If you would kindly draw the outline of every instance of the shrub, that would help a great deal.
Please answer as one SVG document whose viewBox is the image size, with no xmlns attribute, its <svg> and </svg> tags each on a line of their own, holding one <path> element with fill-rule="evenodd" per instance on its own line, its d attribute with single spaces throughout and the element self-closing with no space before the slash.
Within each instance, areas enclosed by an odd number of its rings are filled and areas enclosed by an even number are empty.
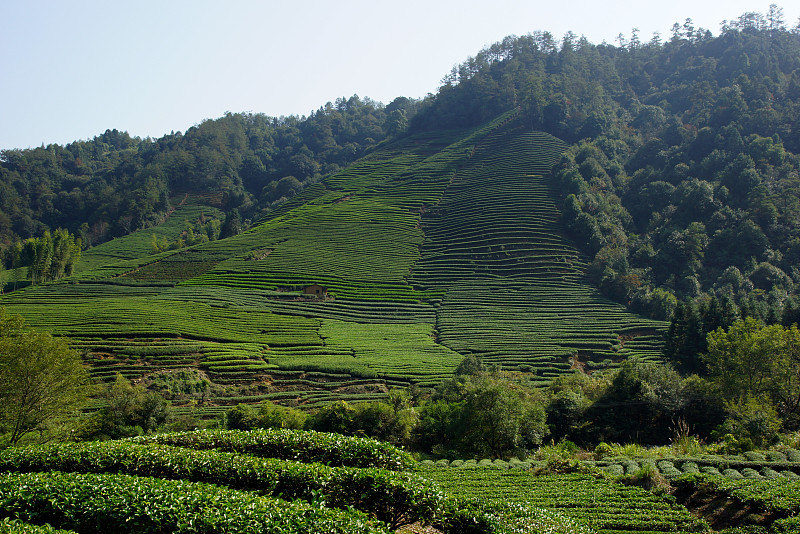
<svg viewBox="0 0 800 534">
<path fill-rule="evenodd" d="M 754 469 L 750 468 L 745 468 L 741 470 L 741 473 L 742 477 L 750 479 L 760 479 L 762 478 L 759 472 Z"/>
<path fill-rule="evenodd" d="M 443 517 L 433 525 L 447 534 L 512 534 L 524 532 L 545 532 L 555 534 L 587 534 L 592 531 L 587 527 L 557 513 L 515 503 L 496 503 L 488 504 L 483 500 L 462 498 L 448 500 Z"/>
<path fill-rule="evenodd" d="M 744 454 L 748 461 L 759 462 L 763 462 L 767 460 L 764 454 L 756 451 L 746 451 L 742 454 Z"/>
<path fill-rule="evenodd" d="M 614 452 L 612 446 L 604 442 L 600 442 L 594 449 L 594 455 L 595 459 L 600 460 L 604 459 L 604 458 L 612 456 Z"/>
<path fill-rule="evenodd" d="M 681 468 L 684 474 L 685 473 L 697 473 L 701 472 L 698 466 L 695 462 L 688 461 L 690 462 L 684 462 Z"/>
<path fill-rule="evenodd" d="M 236 489 L 253 490 L 286 498 L 314 501 L 323 498 L 328 505 L 335 507 L 355 507 L 393 525 L 432 518 L 438 511 L 442 497 L 440 491 L 431 483 L 413 474 L 376 469 L 361 469 L 300 463 L 213 451 L 200 451 L 153 445 L 146 446 L 123 442 L 95 442 L 82 444 L 55 444 L 46 446 L 6 450 L 0 453 L 0 469 L 22 471 L 44 471 L 53 470 L 98 473 L 121 473 L 133 475 L 162 477 L 220 484 Z"/>
<path fill-rule="evenodd" d="M 771 525 L 771 531 L 775 534 L 792 534 L 800 532 L 800 516 L 791 517 L 777 520 Z"/>
<path fill-rule="evenodd" d="M 670 485 L 666 478 L 661 474 L 656 466 L 650 463 L 643 463 L 639 469 L 632 475 L 626 478 L 622 479 L 622 482 L 631 485 L 639 486 L 649 491 L 658 492 L 666 492 L 671 489 Z"/>
<path fill-rule="evenodd" d="M 604 471 L 612 475 L 618 476 L 622 476 L 624 473 L 624 469 L 621 465 L 617 464 L 610 464 L 604 468 Z"/>
<path fill-rule="evenodd" d="M 728 469 L 723 469 L 722 474 L 724 477 L 736 480 L 741 479 L 743 478 L 742 474 L 738 471 L 737 470 L 728 468 Z"/>
<path fill-rule="evenodd" d="M 246 430 L 258 428 L 279 428 L 302 429 L 306 420 L 306 414 L 300 410 L 275 404 L 266 400 L 257 407 L 246 404 L 240 404 L 225 413 L 225 428 L 239 430 Z"/>
<path fill-rule="evenodd" d="M 176 533 L 236 534 L 256 531 L 289 533 L 389 533 L 386 529 L 369 521 L 365 515 L 357 512 L 322 508 L 298 501 L 290 502 L 206 484 L 121 475 L 54 473 L 0 474 L 0 514 L 17 517 L 23 521 L 47 522 L 52 525 L 84 532 Z"/>
<path fill-rule="evenodd" d="M 409 468 L 415 463 L 410 454 L 386 443 L 364 438 L 358 438 L 312 431 L 304 431 L 285 429 L 263 429 L 250 431 L 220 430 L 206 430 L 136 437 L 129 440 L 139 444 L 156 443 L 196 449 L 212 449 L 268 457 L 307 462 L 318 462 L 334 466 L 369 467 L 398 470 Z"/>
<path fill-rule="evenodd" d="M 787 458 L 790 462 L 800 462 L 800 451 L 793 449 L 789 449 L 785 451 Z"/>
</svg>

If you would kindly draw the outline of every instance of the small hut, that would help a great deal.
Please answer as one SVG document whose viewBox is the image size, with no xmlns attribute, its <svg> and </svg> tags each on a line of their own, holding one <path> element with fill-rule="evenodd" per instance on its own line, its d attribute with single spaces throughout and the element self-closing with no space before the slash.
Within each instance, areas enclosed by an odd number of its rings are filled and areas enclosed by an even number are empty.
<svg viewBox="0 0 800 534">
<path fill-rule="evenodd" d="M 324 300 L 327 296 L 327 288 L 318 284 L 313 284 L 303 288 L 302 292 L 304 296 L 305 295 L 313 296 L 320 300 Z"/>
</svg>

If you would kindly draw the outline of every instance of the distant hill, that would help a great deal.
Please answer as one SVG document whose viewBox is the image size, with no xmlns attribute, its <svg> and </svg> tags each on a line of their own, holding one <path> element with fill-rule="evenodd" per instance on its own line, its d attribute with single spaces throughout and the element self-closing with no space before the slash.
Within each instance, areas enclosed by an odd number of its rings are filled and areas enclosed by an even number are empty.
<svg viewBox="0 0 800 534">
<path fill-rule="evenodd" d="M 464 356 L 471 353 L 542 383 L 572 368 L 605 368 L 633 355 L 657 360 L 664 323 L 641 318 L 604 298 L 585 281 L 586 261 L 565 234 L 546 175 L 567 145 L 548 134 L 531 131 L 518 112 L 510 112 L 478 128 L 419 133 L 389 144 L 304 190 L 283 209 L 241 234 L 159 252 L 146 246 L 160 233 L 174 240 L 181 217 L 193 225 L 200 212 L 214 216 L 214 209 L 189 202 L 177 209 L 164 224 L 88 249 L 70 277 L 55 283 L 32 286 L 6 295 L 0 303 L 38 327 L 71 338 L 73 347 L 83 351 L 95 377 L 110 380 L 116 373 L 154 385 L 202 377 L 214 384 L 204 409 L 208 414 L 240 400 L 270 399 L 309 407 L 339 399 L 356 400 L 383 396 L 387 387 L 414 383 L 428 387 L 451 375 Z M 323 288 L 326 298 L 303 294 L 310 286 Z"/>
<path fill-rule="evenodd" d="M 727 25 L 718 37 L 686 20 L 667 40 L 641 41 L 635 33 L 618 46 L 593 44 L 570 34 L 558 42 L 546 31 L 502 40 L 455 67 L 436 94 L 420 101 L 399 98 L 386 106 L 358 96 L 327 105 L 306 118 L 232 114 L 159 139 L 138 139 L 112 130 L 90 141 L 3 152 L 0 161 L 0 235 L 9 251 L 14 243 L 62 226 L 81 238 L 86 248 L 72 275 L 58 283 L 19 289 L 0 301 L 35 325 L 72 338 L 101 378 L 119 373 L 150 379 L 191 367 L 215 382 L 218 404 L 262 397 L 306 405 L 379 396 L 392 384 L 432 384 L 449 375 L 463 356 L 473 354 L 543 382 L 569 369 L 606 368 L 633 354 L 652 359 L 665 355 L 691 371 L 690 359 L 703 349 L 704 333 L 744 315 L 789 324 L 800 318 L 800 159 L 800 29 L 788 30 L 780 19 L 750 13 Z M 24 282 L 24 268 L 7 272 L 5 281 Z M 318 301 L 302 293 L 312 285 L 329 297 Z M 666 347 L 661 340 L 671 318 Z"/>
<path fill-rule="evenodd" d="M 400 97 L 387 106 L 354 96 L 327 104 L 307 117 L 270 117 L 259 114 L 228 114 L 218 119 L 206 120 L 182 133 L 173 133 L 158 139 L 140 139 L 116 130 L 109 130 L 91 140 L 24 150 L 3 150 L 0 154 L 0 241 L 8 244 L 15 239 L 36 237 L 48 228 L 63 227 L 80 236 L 86 246 L 90 246 L 160 223 L 172 207 L 169 199 L 187 194 L 216 194 L 216 205 L 228 211 L 236 208 L 247 218 L 256 219 L 320 178 L 350 164 L 389 136 L 398 132 L 397 116 L 413 115 L 417 103 Z"/>
</svg>

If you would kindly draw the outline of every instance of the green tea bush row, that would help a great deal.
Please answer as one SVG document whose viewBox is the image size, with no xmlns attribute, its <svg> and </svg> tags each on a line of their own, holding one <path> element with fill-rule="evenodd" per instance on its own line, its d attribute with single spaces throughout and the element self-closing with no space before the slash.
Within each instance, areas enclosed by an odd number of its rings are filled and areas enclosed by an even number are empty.
<svg viewBox="0 0 800 534">
<path fill-rule="evenodd" d="M 784 478 L 762 479 L 755 479 L 744 477 L 733 479 L 726 477 L 711 476 L 706 474 L 689 474 L 678 478 L 675 483 L 680 486 L 696 487 L 703 486 L 709 486 L 718 491 L 724 493 L 745 504 L 754 505 L 761 509 L 786 514 L 800 514 L 800 481 Z"/>
<path fill-rule="evenodd" d="M 487 502 L 480 499 L 461 499 L 449 499 L 447 510 L 435 526 L 447 534 L 504 534 L 531 533 L 566 534 L 590 534 L 595 532 L 585 525 L 554 511 L 531 507 L 516 503 Z"/>
<path fill-rule="evenodd" d="M 197 449 L 210 449 L 304 462 L 318 462 L 332 466 L 369 467 L 394 470 L 408 469 L 416 463 L 410 454 L 387 443 L 365 438 L 359 438 L 313 431 L 305 431 L 285 429 L 260 429 L 248 431 L 226 430 L 203 430 L 135 437 L 131 441 L 143 444 L 152 443 Z"/>
<path fill-rule="evenodd" d="M 707 522 L 696 518 L 685 508 L 674 503 L 671 499 L 660 496 L 638 487 L 619 484 L 613 478 L 586 474 L 541 475 L 518 469 L 495 469 L 491 468 L 455 469 L 440 468 L 435 466 L 420 466 L 418 469 L 422 475 L 436 482 L 456 498 L 476 499 L 480 502 L 495 502 L 510 503 L 559 512 L 579 522 L 603 532 L 623 531 L 704 532 L 708 530 Z"/>
<path fill-rule="evenodd" d="M 323 494 L 328 505 L 335 507 L 352 506 L 392 525 L 432 518 L 438 510 L 442 495 L 431 483 L 415 475 L 379 469 L 335 468 L 316 463 L 310 464 L 213 451 L 202 451 L 155 445 L 139 445 L 127 442 L 95 442 L 56 444 L 28 448 L 8 449 L 0 453 L 0 470 L 30 472 L 55 470 L 74 472 L 119 473 L 221 484 L 235 489 L 254 490 L 285 498 L 312 500 Z"/>
<path fill-rule="evenodd" d="M 384 526 L 373 522 L 361 512 L 327 509 L 300 501 L 290 502 L 208 484 L 123 475 L 99 474 L 52 473 L 0 473 L 0 515 L 17 518 L 26 522 L 47 523 L 58 528 L 72 529 L 85 534 L 114 532 L 141 533 L 179 533 L 230 534 L 268 532 L 277 534 L 360 533 L 368 534 L 389 532 Z"/>
<path fill-rule="evenodd" d="M 800 471 L 800 465 L 795 462 L 786 461 L 783 453 L 776 455 L 763 453 L 757 455 L 725 456 L 704 456 L 684 458 L 680 457 L 663 458 L 651 461 L 665 478 L 675 478 L 685 474 L 700 472 L 715 475 L 723 476 L 734 479 L 747 478 L 759 479 L 780 477 L 793 479 L 798 476 L 794 471 Z M 610 473 L 615 474 L 622 468 L 627 475 L 636 470 L 637 459 L 625 457 L 599 461 L 590 463 Z M 784 457 L 783 461 L 769 461 L 770 457 L 777 459 Z M 745 458 L 756 458 L 752 462 Z"/>
</svg>

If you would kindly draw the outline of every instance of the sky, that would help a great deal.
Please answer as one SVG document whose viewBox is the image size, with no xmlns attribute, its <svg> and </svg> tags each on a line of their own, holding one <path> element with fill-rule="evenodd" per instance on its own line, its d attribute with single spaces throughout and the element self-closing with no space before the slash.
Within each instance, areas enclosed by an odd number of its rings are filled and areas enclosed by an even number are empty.
<svg viewBox="0 0 800 534">
<path fill-rule="evenodd" d="M 406 0 L 399 2 L 348 0 L 331 1 L 315 0 L 138 0 L 134 2 L 83 0 L 1 0 L 0 11 L 0 149 L 24 148 L 89 139 L 112 128 L 135 136 L 156 138 L 172 131 L 179 131 L 229 112 L 254 112 L 272 116 L 305 115 L 340 97 L 361 96 L 387 104 L 400 95 L 416 99 L 437 91 L 443 77 L 455 66 L 503 37 L 547 30 L 559 39 L 569 30 L 593 43 L 616 43 L 616 37 L 638 27 L 640 40 L 648 41 L 656 31 L 668 39 L 672 25 L 691 17 L 695 27 L 707 28 L 717 35 L 722 21 L 734 19 L 748 11 L 767 13 L 770 0 L 710 2 L 675 0 L 659 3 L 621 0 L 592 1 L 436 0 Z M 788 27 L 797 25 L 800 6 L 780 5 Z"/>
</svg>

